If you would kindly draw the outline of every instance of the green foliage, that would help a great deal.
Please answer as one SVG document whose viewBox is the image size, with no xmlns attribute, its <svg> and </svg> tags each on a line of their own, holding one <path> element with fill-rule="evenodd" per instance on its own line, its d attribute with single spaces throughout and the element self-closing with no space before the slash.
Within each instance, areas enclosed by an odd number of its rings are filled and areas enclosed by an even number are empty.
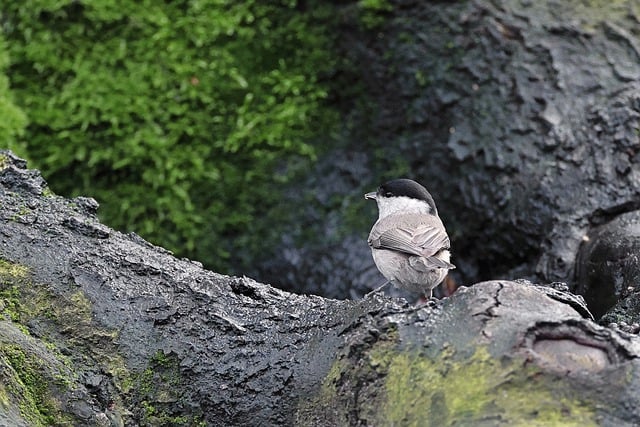
<svg viewBox="0 0 640 427">
<path fill-rule="evenodd" d="M 385 22 L 386 18 L 385 15 L 389 12 L 393 10 L 393 7 L 388 0 L 359 0 L 358 5 L 360 13 L 360 22 L 363 27 L 368 30 L 371 30 L 381 26 Z"/>
<path fill-rule="evenodd" d="M 19 154 L 25 155 L 24 147 L 20 142 L 20 137 L 24 134 L 24 130 L 27 123 L 26 115 L 20 108 L 15 105 L 14 98 L 9 88 L 9 81 L 5 73 L 9 63 L 8 47 L 6 41 L 0 32 L 0 147 L 8 148 Z"/>
<path fill-rule="evenodd" d="M 121 0 L 82 2 L 71 0 L 6 1 L 0 8 L 12 61 L 8 72 L 16 98 L 29 118 L 26 139 L 28 155 L 58 194 L 92 196 L 99 200 L 104 221 L 117 228 L 135 231 L 152 241 L 223 270 L 251 251 L 247 230 L 259 230 L 265 213 L 278 204 L 280 187 L 296 168 L 313 159 L 316 153 L 312 137 L 324 133 L 336 120 L 336 115 L 323 105 L 328 90 L 318 81 L 333 68 L 325 27 L 316 24 L 326 17 L 325 5 L 306 10 L 294 0 L 262 1 L 187 0 L 168 2 Z"/>
</svg>

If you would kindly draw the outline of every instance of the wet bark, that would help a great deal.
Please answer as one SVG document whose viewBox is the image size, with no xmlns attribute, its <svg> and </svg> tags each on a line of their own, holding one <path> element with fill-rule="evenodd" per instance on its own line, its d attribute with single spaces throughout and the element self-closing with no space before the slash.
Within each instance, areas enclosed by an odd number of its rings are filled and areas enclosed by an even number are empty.
<svg viewBox="0 0 640 427">
<path fill-rule="evenodd" d="M 50 194 L 38 172 L 24 168 L 26 163 L 6 152 L 0 156 L 0 295 L 4 320 L 0 322 L 0 353 L 5 397 L 0 416 L 9 425 L 197 425 L 394 425 L 412 423 L 439 425 L 505 425 L 539 419 L 560 420 L 568 417 L 583 424 L 618 425 L 640 423 L 638 384 L 640 344 L 638 337 L 595 325 L 581 300 L 561 287 L 540 287 L 527 282 L 491 281 L 460 289 L 450 298 L 418 307 L 379 295 L 361 301 L 339 301 L 287 293 L 247 278 L 223 276 L 203 269 L 197 262 L 182 260 L 132 234 L 122 234 L 101 224 L 95 216 L 97 205 L 91 198 L 67 199 Z"/>
</svg>

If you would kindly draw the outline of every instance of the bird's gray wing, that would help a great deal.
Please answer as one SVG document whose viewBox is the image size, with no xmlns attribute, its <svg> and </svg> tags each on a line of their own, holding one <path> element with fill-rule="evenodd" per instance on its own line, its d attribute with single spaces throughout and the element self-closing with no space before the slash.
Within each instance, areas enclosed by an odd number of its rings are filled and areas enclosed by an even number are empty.
<svg viewBox="0 0 640 427">
<path fill-rule="evenodd" d="M 450 246 L 449 238 L 443 228 L 435 225 L 427 224 L 420 224 L 413 228 L 400 227 L 390 228 L 369 240 L 369 243 L 373 248 L 395 250 L 409 254 L 427 258 L 431 257 L 442 249 L 448 249 Z"/>
<path fill-rule="evenodd" d="M 409 265 L 416 270 L 426 272 L 439 268 L 454 269 L 454 265 L 435 256 L 440 250 L 450 248 L 449 238 L 442 228 L 430 225 L 421 225 L 412 232 L 404 228 L 392 228 L 382 233 L 376 238 L 369 241 L 372 248 L 393 250 L 406 253 L 410 255 L 415 255 L 409 257 Z"/>
<path fill-rule="evenodd" d="M 430 271 L 436 268 L 456 269 L 454 265 L 435 256 L 429 257 L 415 256 L 411 256 L 408 260 L 410 266 L 416 270 L 426 272 Z"/>
</svg>

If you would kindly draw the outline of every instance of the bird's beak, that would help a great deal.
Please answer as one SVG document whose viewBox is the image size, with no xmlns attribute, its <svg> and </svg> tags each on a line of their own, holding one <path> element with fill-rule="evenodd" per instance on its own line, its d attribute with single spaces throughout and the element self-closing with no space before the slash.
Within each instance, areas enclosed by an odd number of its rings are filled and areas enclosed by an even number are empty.
<svg viewBox="0 0 640 427">
<path fill-rule="evenodd" d="M 375 192 L 369 192 L 364 195 L 365 199 L 374 199 L 374 201 L 377 197 L 377 193 Z"/>
</svg>

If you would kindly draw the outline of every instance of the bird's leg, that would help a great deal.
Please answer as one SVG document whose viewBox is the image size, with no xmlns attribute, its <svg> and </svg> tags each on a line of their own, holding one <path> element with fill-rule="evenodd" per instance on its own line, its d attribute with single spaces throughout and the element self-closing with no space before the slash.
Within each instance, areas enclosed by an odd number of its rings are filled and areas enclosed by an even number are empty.
<svg viewBox="0 0 640 427">
<path fill-rule="evenodd" d="M 420 307 L 437 303 L 439 301 L 438 298 L 434 297 L 433 294 L 433 288 L 421 295 L 416 304 L 416 307 Z"/>
<path fill-rule="evenodd" d="M 439 302 L 437 301 L 441 301 L 439 299 L 433 296 L 433 288 L 429 290 L 428 294 L 426 293 L 425 292 L 425 297 L 426 299 L 425 304 L 429 305 Z"/>
<path fill-rule="evenodd" d="M 390 283 L 392 283 L 388 280 L 378 287 L 366 294 L 365 294 L 364 298 L 366 299 L 375 294 L 379 292 L 384 288 Z"/>
</svg>

